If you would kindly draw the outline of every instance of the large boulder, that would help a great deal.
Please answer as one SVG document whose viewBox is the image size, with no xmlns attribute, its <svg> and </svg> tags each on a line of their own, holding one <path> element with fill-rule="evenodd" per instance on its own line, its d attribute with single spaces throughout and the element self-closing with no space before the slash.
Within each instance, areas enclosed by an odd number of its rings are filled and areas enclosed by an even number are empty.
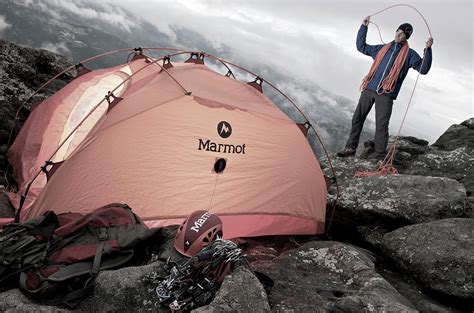
<svg viewBox="0 0 474 313">
<path fill-rule="evenodd" d="M 382 244 L 386 255 L 400 268 L 425 286 L 442 294 L 471 300 L 474 306 L 474 219 L 466 218 L 453 218 L 403 227 L 387 234 L 383 238 Z"/>
<path fill-rule="evenodd" d="M 166 276 L 165 263 L 160 261 L 144 266 L 123 268 L 115 271 L 104 271 L 98 276 L 93 295 L 85 299 L 76 310 L 87 312 L 92 310 L 101 312 L 138 311 L 169 312 L 171 310 L 166 306 L 160 305 L 155 289 L 160 277 Z M 237 311 L 248 312 L 254 310 L 261 312 L 269 311 L 270 309 L 265 291 L 262 285 L 250 270 L 244 267 L 239 267 L 224 279 L 223 283 L 210 304 L 194 310 L 196 312 L 210 312 Z"/>
<path fill-rule="evenodd" d="M 474 118 L 471 118 L 458 125 L 452 125 L 433 145 L 429 146 L 427 141 L 410 136 L 400 136 L 398 139 L 396 152 L 394 156 L 393 164 L 400 174 L 446 177 L 457 180 L 465 186 L 468 196 L 474 195 L 474 154 L 472 153 L 474 145 Z M 330 156 L 336 173 L 336 177 L 340 183 L 353 177 L 355 172 L 361 170 L 375 170 L 375 166 L 366 161 L 375 156 L 374 144 L 373 140 L 364 142 L 364 148 L 359 157 L 340 158 L 334 155 Z M 329 169 L 328 160 L 322 159 L 320 164 L 327 174 L 332 175 Z M 396 137 L 392 136 L 389 139 L 389 148 L 395 141 Z"/>
<path fill-rule="evenodd" d="M 419 156 L 404 169 L 400 171 L 401 173 L 415 175 L 431 176 L 448 177 L 456 180 L 460 182 L 465 186 L 467 194 L 470 196 L 474 194 L 474 155 L 472 151 L 465 147 L 460 147 L 449 151 L 445 151 L 436 149 L 432 149 L 425 154 Z"/>
<path fill-rule="evenodd" d="M 97 278 L 93 295 L 85 299 L 77 309 L 81 311 L 97 311 L 101 312 L 138 311 L 169 312 L 169 308 L 160 304 L 155 290 L 160 278 L 167 275 L 165 262 L 157 261 L 145 266 L 129 267 L 113 271 L 104 271 Z M 270 310 L 265 290 L 259 281 L 249 269 L 241 266 L 227 276 L 210 304 L 195 310 L 195 312 L 243 311 L 248 312 L 254 310 L 261 312 Z"/>
<path fill-rule="evenodd" d="M 93 310 L 99 312 L 121 312 L 142 311 L 151 310 L 157 312 L 169 312 L 169 308 L 160 305 L 155 289 L 155 278 L 160 277 L 164 277 L 166 274 L 164 262 L 158 261 L 145 266 L 129 267 L 111 271 L 105 271 L 100 273 L 96 280 L 96 284 L 93 294 L 82 301 L 77 310 L 87 312 Z"/>
<path fill-rule="evenodd" d="M 145 266 L 128 267 L 112 271 L 105 271 L 100 273 L 95 282 L 95 286 L 93 294 L 85 298 L 74 311 L 77 312 L 123 312 L 142 311 L 169 312 L 169 308 L 160 305 L 155 290 L 157 278 L 165 276 L 165 263 L 159 261 Z M 39 303 L 25 296 L 17 289 L 12 289 L 0 294 L 0 310 L 10 312 L 71 312 L 65 308 L 46 305 L 49 300 L 45 300 Z"/>
<path fill-rule="evenodd" d="M 412 312 L 416 311 L 408 301 L 393 287 L 375 271 L 373 260 L 362 250 L 346 244 L 330 241 L 313 241 L 305 244 L 297 249 L 285 251 L 271 263 L 263 263 L 259 269 L 274 279 L 275 283 L 269 294 L 269 298 L 272 311 L 283 312 L 322 312 L 333 311 L 362 312 L 366 311 L 375 312 Z"/>
<path fill-rule="evenodd" d="M 384 225 L 396 227 L 402 225 L 419 223 L 451 217 L 463 217 L 467 215 L 466 192 L 462 184 L 449 178 L 402 175 L 391 175 L 389 176 L 379 176 L 348 180 L 340 185 L 341 196 L 338 202 L 335 217 L 340 223 L 346 221 L 348 225 Z"/>
<path fill-rule="evenodd" d="M 454 124 L 444 133 L 440 137 L 433 145 L 427 147 L 427 143 L 413 137 L 402 137 L 398 145 L 397 151 L 394 162 L 400 173 L 415 175 L 447 177 L 459 181 L 465 186 L 468 196 L 474 195 L 474 118 L 471 118 L 459 124 Z"/>
<path fill-rule="evenodd" d="M 447 150 L 449 151 L 457 149 L 460 147 L 466 147 L 470 151 L 474 150 L 474 118 L 471 118 L 459 124 L 455 124 L 449 127 L 438 139 L 433 145 L 438 147 L 443 150 Z"/>
<path fill-rule="evenodd" d="M 392 265 L 382 261 L 377 263 L 377 272 L 380 274 L 391 284 L 411 303 L 415 306 L 418 311 L 423 312 L 448 313 L 463 313 L 467 310 L 461 306 L 459 306 L 459 301 L 444 301 L 447 299 L 441 299 L 428 292 L 425 288 L 405 274 L 401 273 L 395 268 Z"/>
<path fill-rule="evenodd" d="M 214 299 L 210 304 L 191 311 L 197 313 L 228 312 L 270 312 L 270 307 L 268 301 L 267 295 L 263 287 L 254 274 L 246 267 L 241 266 L 232 273 L 226 277 Z"/>
<path fill-rule="evenodd" d="M 454 124 L 444 133 L 440 137 L 432 146 L 426 147 L 418 144 L 418 152 L 424 149 L 424 153 L 411 153 L 409 158 L 402 162 L 399 169 L 401 173 L 414 175 L 433 176 L 448 177 L 456 180 L 460 182 L 465 186 L 468 196 L 474 195 L 474 118 L 471 118 L 459 124 Z M 398 149 L 400 152 L 406 150 L 406 144 L 401 142 Z"/>
</svg>

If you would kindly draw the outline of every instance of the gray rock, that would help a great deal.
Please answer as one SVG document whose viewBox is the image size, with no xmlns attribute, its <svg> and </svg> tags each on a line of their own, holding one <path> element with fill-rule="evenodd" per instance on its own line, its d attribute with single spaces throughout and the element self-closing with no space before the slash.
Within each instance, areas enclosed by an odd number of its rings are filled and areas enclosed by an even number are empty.
<svg viewBox="0 0 474 313">
<path fill-rule="evenodd" d="M 354 177 L 354 174 L 358 171 L 364 171 L 368 170 L 372 171 L 376 169 L 375 162 L 368 161 L 375 157 L 374 140 L 369 140 L 364 143 L 364 148 L 358 157 L 348 157 L 344 158 L 338 157 L 336 154 L 330 155 L 333 167 L 335 170 L 337 180 L 341 183 Z M 431 150 L 427 141 L 409 136 L 401 136 L 399 138 L 393 164 L 400 171 L 410 166 L 413 161 L 420 155 L 423 155 Z M 326 174 L 332 175 L 329 164 L 326 158 L 320 160 L 322 169 L 324 170 Z M 389 136 L 389 146 L 395 142 L 395 136 Z"/>
<path fill-rule="evenodd" d="M 396 168 L 404 167 L 405 164 L 413 160 L 416 156 L 421 155 L 427 152 L 430 148 L 427 141 L 410 136 L 399 136 L 397 144 L 397 149 L 394 158 L 393 164 L 399 167 Z M 371 140 L 364 143 L 364 149 L 359 157 L 362 159 L 369 159 L 375 157 L 375 151 L 374 142 L 375 141 Z M 396 137 L 390 136 L 389 138 L 388 147 L 395 143 Z"/>
<path fill-rule="evenodd" d="M 0 127 L 0 143 L 7 143 L 9 139 L 12 127 L 14 126 L 14 117 L 19 107 L 43 84 L 55 75 L 71 65 L 69 61 L 65 57 L 46 50 L 26 48 L 4 40 L 0 40 L 0 114 L 1 118 Z M 64 86 L 65 84 L 73 79 L 73 73 L 65 73 L 57 80 L 45 88 L 35 96 L 32 100 L 42 100 Z M 28 114 L 28 110 L 22 110 L 20 115 L 19 123 L 23 123 Z M 6 162 L 6 158 L 4 149 L 2 149 L 0 161 L 3 170 Z"/>
<path fill-rule="evenodd" d="M 446 177 L 457 180 L 465 186 L 468 195 L 474 194 L 474 157 L 473 151 L 474 133 L 473 125 L 474 117 L 458 125 L 454 125 L 446 131 L 434 145 L 428 147 L 428 142 L 411 136 L 400 136 L 397 145 L 397 149 L 394 157 L 393 164 L 400 174 Z M 368 141 L 364 143 L 365 147 L 359 157 L 340 158 L 334 155 L 331 157 L 336 173 L 336 177 L 340 183 L 352 178 L 357 170 L 375 170 L 375 166 L 366 160 L 374 157 L 375 153 L 373 141 Z M 321 165 L 327 174 L 332 175 L 327 160 L 321 159 Z M 389 146 L 396 141 L 392 135 L 389 139 Z"/>
<path fill-rule="evenodd" d="M 373 260 L 364 252 L 352 246 L 336 242 L 322 241 L 314 241 L 305 244 L 298 249 L 287 251 L 274 260 L 273 264 L 259 269 L 274 279 L 275 285 L 269 294 L 270 304 L 273 312 L 325 312 L 329 311 L 366 312 L 416 312 L 413 306 L 390 285 L 385 279 L 375 272 Z"/>
<path fill-rule="evenodd" d="M 438 147 L 443 150 L 447 150 L 449 151 L 457 149 L 460 147 L 465 147 L 470 151 L 474 150 L 474 118 L 470 118 L 462 123 L 453 125 L 448 128 L 433 145 Z"/>
<path fill-rule="evenodd" d="M 53 313 L 61 313 L 72 312 L 72 311 L 62 308 L 52 306 L 40 305 L 31 300 L 21 293 L 19 289 L 12 289 L 7 291 L 0 294 L 0 311 L 3 312 L 13 313 L 26 312 Z"/>
<path fill-rule="evenodd" d="M 6 193 L 5 192 L 0 190 L 0 218 L 13 217 L 14 217 L 14 213 L 15 211 L 12 205 L 11 204 L 9 199 Z"/>
<path fill-rule="evenodd" d="M 105 271 L 100 273 L 95 282 L 95 286 L 93 294 L 85 298 L 73 312 L 133 312 L 140 311 L 169 312 L 169 308 L 160 305 L 155 290 L 157 278 L 165 276 L 165 267 L 163 262 L 156 262 L 145 266 L 129 267 L 120 269 L 113 271 Z M 71 312 L 61 307 L 55 307 L 37 303 L 24 295 L 17 289 L 12 289 L 0 294 L 0 310 L 10 312 Z"/>
<path fill-rule="evenodd" d="M 214 299 L 209 305 L 191 311 L 197 313 L 226 312 L 269 312 L 270 308 L 266 292 L 261 284 L 255 276 L 248 268 L 242 266 L 238 268 L 231 274 L 226 277 Z"/>
<path fill-rule="evenodd" d="M 448 177 L 456 180 L 462 183 L 465 187 L 468 195 L 474 194 L 474 153 L 466 147 L 461 146 L 457 148 L 449 151 L 444 151 L 436 149 L 432 149 L 425 154 L 419 156 L 404 169 L 400 171 L 401 173 L 415 175 L 431 176 Z"/>
<path fill-rule="evenodd" d="M 93 293 L 84 299 L 74 311 L 79 312 L 142 312 L 146 311 L 159 312 L 170 312 L 169 308 L 160 304 L 155 290 L 160 279 L 168 274 L 164 262 L 158 261 L 144 266 L 128 267 L 116 270 L 101 272 L 95 281 L 95 287 Z M 269 311 L 269 306 L 264 289 L 252 272 L 245 268 L 239 268 L 225 279 L 214 300 L 200 312 L 215 312 L 230 309 L 244 311 L 251 307 L 263 311 Z M 13 289 L 0 294 L 0 311 L 15 312 L 70 312 L 69 310 L 37 303 L 24 296 L 18 289 Z"/>
<path fill-rule="evenodd" d="M 160 305 L 155 290 L 156 285 L 155 280 L 159 276 L 163 277 L 165 274 L 165 267 L 163 262 L 156 262 L 145 266 L 129 267 L 120 269 L 113 271 L 105 271 L 100 273 L 96 280 L 96 285 L 93 294 L 80 303 L 76 311 L 88 312 L 92 311 L 99 312 L 123 312 L 142 311 L 169 312 L 169 308 Z"/>
<path fill-rule="evenodd" d="M 360 225 L 355 227 L 355 232 L 361 237 L 369 247 L 377 251 L 381 250 L 380 249 L 382 240 L 384 235 L 392 229 L 390 229 L 380 225 Z"/>
<path fill-rule="evenodd" d="M 474 117 L 472 118 L 471 118 L 461 123 L 461 125 L 465 126 L 472 130 L 474 130 Z"/>
<path fill-rule="evenodd" d="M 169 226 L 162 229 L 163 238 L 161 240 L 157 245 L 157 248 L 153 252 L 152 258 L 150 262 L 154 262 L 154 261 L 158 260 L 175 263 L 186 259 L 186 257 L 180 254 L 174 247 L 174 240 L 178 226 L 174 225 L 175 226 Z"/>
<path fill-rule="evenodd" d="M 341 184 L 341 197 L 338 203 L 335 219 L 345 220 L 350 225 L 387 225 L 393 228 L 401 225 L 412 224 L 452 217 L 463 217 L 467 215 L 469 210 L 466 199 L 466 193 L 463 185 L 456 181 L 448 178 L 401 175 L 392 175 L 379 177 L 370 177 L 358 179 L 352 179 Z"/>
<path fill-rule="evenodd" d="M 416 282 L 402 274 L 398 273 L 391 268 L 381 267 L 379 263 L 376 270 L 380 274 L 402 294 L 407 299 L 421 312 L 451 313 L 462 313 L 466 311 L 462 308 L 452 306 L 459 303 L 442 303 L 435 297 L 430 296 L 426 294 L 426 290 Z"/>
<path fill-rule="evenodd" d="M 403 227 L 385 235 L 382 242 L 385 253 L 402 269 L 408 273 L 415 279 L 429 288 L 447 295 L 468 299 L 472 299 L 474 303 L 474 219 L 466 218 L 453 218 Z"/>
<path fill-rule="evenodd" d="M 336 178 L 339 184 L 343 183 L 344 181 L 352 179 L 357 171 L 362 171 L 371 170 L 375 169 L 375 164 L 365 159 L 361 159 L 356 157 L 348 157 L 344 158 L 338 157 L 335 154 L 330 156 L 333 169 L 334 169 Z M 333 175 L 331 171 L 329 163 L 326 158 L 320 160 L 322 169 L 326 175 Z"/>
</svg>

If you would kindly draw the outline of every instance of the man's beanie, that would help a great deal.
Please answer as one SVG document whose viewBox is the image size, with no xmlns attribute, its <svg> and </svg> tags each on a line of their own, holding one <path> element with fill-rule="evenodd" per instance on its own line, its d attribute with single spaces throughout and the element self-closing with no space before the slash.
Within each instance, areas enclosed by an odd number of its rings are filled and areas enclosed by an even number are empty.
<svg viewBox="0 0 474 313">
<path fill-rule="evenodd" d="M 408 23 L 404 23 L 399 26 L 397 30 L 402 30 L 404 33 L 406 37 L 406 39 L 409 39 L 412 33 L 413 33 L 413 29 L 412 25 Z"/>
</svg>

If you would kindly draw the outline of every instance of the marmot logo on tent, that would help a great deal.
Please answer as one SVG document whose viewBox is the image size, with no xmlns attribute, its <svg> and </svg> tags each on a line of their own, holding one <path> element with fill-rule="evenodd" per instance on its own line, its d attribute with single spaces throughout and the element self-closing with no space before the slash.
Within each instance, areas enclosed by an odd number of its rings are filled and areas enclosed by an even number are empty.
<svg viewBox="0 0 474 313">
<path fill-rule="evenodd" d="M 245 150 L 246 146 L 245 144 L 236 145 L 232 144 L 228 144 L 218 143 L 214 142 L 209 139 L 198 139 L 198 150 L 202 150 L 221 153 L 245 154 Z M 229 123 L 225 121 L 220 121 L 217 126 L 217 131 L 219 135 L 223 138 L 227 138 L 231 135 L 232 131 L 232 127 Z"/>
<path fill-rule="evenodd" d="M 196 231 L 194 232 L 198 233 L 200 228 L 212 214 L 209 212 L 205 212 L 200 218 L 194 222 L 194 226 L 191 227 L 191 230 Z"/>
<path fill-rule="evenodd" d="M 220 121 L 217 127 L 218 134 L 223 138 L 227 138 L 231 135 L 232 131 L 232 127 L 231 126 L 228 122 L 224 121 Z"/>
<path fill-rule="evenodd" d="M 228 153 L 245 154 L 245 150 L 246 146 L 245 144 L 240 145 L 224 144 L 212 142 L 212 141 L 208 139 L 205 142 L 204 139 L 199 139 L 199 141 L 198 150 L 202 150 L 221 153 Z"/>
</svg>

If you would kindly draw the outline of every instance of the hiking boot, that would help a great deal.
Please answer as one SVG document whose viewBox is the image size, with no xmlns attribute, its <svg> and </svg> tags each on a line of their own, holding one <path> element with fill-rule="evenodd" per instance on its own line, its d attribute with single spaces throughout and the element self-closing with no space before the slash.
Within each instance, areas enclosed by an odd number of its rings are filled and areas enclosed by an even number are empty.
<svg viewBox="0 0 474 313">
<path fill-rule="evenodd" d="M 337 152 L 337 156 L 341 157 L 345 157 L 354 156 L 356 154 L 356 150 L 348 147 L 345 147 L 344 150 Z"/>
</svg>

